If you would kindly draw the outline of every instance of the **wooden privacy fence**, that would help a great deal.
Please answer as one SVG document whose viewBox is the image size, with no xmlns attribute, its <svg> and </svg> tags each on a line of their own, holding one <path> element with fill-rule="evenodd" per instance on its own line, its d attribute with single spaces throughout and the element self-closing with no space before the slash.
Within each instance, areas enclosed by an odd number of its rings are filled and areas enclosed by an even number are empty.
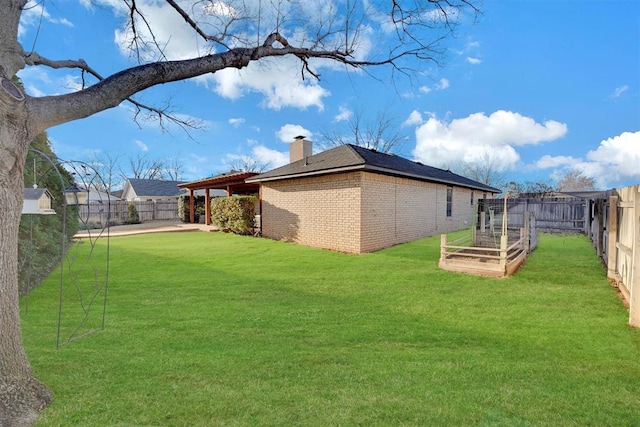
<svg viewBox="0 0 640 427">
<path fill-rule="evenodd" d="M 629 324 L 634 327 L 640 327 L 640 185 L 637 185 L 618 189 L 608 192 L 608 199 L 597 199 L 591 202 L 594 207 L 589 236 L 593 242 L 599 255 L 607 267 L 607 276 L 617 284 L 620 291 L 629 304 Z"/>
<path fill-rule="evenodd" d="M 507 200 L 507 219 L 510 227 L 524 227 L 524 212 L 532 213 L 536 223 L 536 228 L 542 232 L 585 232 L 586 216 L 586 200 L 579 198 L 516 198 Z M 487 217 L 492 216 L 498 219 L 502 217 L 504 208 L 504 199 L 485 199 L 479 208 L 484 211 Z"/>
<path fill-rule="evenodd" d="M 91 201 L 86 205 L 80 205 L 80 210 L 79 215 L 82 221 L 89 224 L 110 225 L 122 224 L 129 221 L 129 204 L 132 203 L 135 207 L 138 213 L 139 221 L 144 222 L 160 220 L 179 220 L 178 209 L 178 200 L 136 201 L 131 202 L 120 200 L 118 201 Z"/>
</svg>

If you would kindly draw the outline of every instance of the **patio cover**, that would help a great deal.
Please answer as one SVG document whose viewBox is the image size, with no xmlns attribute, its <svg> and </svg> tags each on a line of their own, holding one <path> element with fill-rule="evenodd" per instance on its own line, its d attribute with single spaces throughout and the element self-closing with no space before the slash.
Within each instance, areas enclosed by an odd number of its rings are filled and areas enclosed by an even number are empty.
<svg viewBox="0 0 640 427">
<path fill-rule="evenodd" d="M 209 189 L 226 190 L 228 196 L 235 194 L 249 194 L 258 193 L 260 188 L 260 183 L 246 183 L 245 179 L 255 176 L 257 172 L 244 172 L 230 171 L 232 172 L 221 174 L 216 176 L 179 184 L 178 187 L 184 189 L 188 189 L 190 197 L 190 223 L 195 223 L 195 201 L 194 192 L 197 190 L 205 190 L 205 221 L 207 225 L 211 225 L 210 198 L 210 194 Z"/>
</svg>

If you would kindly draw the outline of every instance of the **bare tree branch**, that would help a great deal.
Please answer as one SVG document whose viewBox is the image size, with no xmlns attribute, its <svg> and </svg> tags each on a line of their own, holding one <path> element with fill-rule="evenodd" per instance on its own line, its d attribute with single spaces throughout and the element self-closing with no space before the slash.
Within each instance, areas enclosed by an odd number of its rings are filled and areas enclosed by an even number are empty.
<svg viewBox="0 0 640 427">
<path fill-rule="evenodd" d="M 43 65 L 55 69 L 59 69 L 68 68 L 81 70 L 83 74 L 87 73 L 94 77 L 100 81 L 104 80 L 104 77 L 86 63 L 84 59 L 72 60 L 51 60 L 42 56 L 36 52 L 25 53 L 25 62 L 29 65 Z M 167 108 L 158 108 L 140 102 L 131 97 L 125 99 L 135 106 L 136 110 L 133 120 L 137 122 L 138 114 L 145 110 L 151 114 L 155 115 L 162 129 L 167 129 L 164 125 L 164 119 L 179 126 L 188 133 L 188 129 L 201 128 L 201 124 L 195 121 L 190 121 L 182 119 L 178 116 L 170 113 Z M 83 89 L 85 86 L 83 78 Z"/>
<path fill-rule="evenodd" d="M 367 148 L 386 153 L 390 153 L 399 150 L 407 137 L 398 124 L 396 118 L 387 110 L 379 110 L 374 118 L 369 117 L 365 117 L 363 110 L 359 109 L 349 118 L 346 124 L 346 131 L 337 127 L 331 130 L 322 133 L 322 138 L 325 144 L 329 146 L 336 146 L 350 144 Z"/>
</svg>

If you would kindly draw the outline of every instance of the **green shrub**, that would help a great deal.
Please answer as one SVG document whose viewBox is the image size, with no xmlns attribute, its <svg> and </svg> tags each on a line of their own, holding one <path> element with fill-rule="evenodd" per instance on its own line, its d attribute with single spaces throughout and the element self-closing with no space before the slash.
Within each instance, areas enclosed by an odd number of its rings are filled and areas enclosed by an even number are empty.
<svg viewBox="0 0 640 427">
<path fill-rule="evenodd" d="M 137 209 L 134 204 L 135 203 L 129 203 L 128 206 L 128 219 L 127 223 L 130 224 L 139 224 L 140 222 L 139 215 Z"/>
<path fill-rule="evenodd" d="M 247 235 L 251 233 L 255 213 L 254 211 L 257 201 L 256 196 L 233 196 L 231 197 L 220 197 L 212 199 L 211 204 L 212 222 L 223 231 L 228 232 L 232 232 L 236 234 Z"/>
<path fill-rule="evenodd" d="M 190 222 L 190 195 L 184 195 L 179 197 L 178 210 L 179 216 L 185 224 Z M 199 221 L 199 217 L 204 214 L 205 200 L 205 196 L 194 196 L 194 219 L 196 223 Z"/>
</svg>

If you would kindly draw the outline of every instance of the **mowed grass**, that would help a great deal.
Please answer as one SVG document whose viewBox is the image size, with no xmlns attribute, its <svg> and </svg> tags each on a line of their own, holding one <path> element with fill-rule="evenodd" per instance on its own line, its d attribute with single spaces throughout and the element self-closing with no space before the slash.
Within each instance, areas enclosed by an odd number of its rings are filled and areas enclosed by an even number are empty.
<svg viewBox="0 0 640 427">
<path fill-rule="evenodd" d="M 55 343 L 59 276 L 55 275 L 30 296 L 28 314 L 23 317 L 24 340 L 37 376 L 54 390 L 55 400 L 43 413 L 38 426 L 241 426 L 326 425 L 637 426 L 640 422 L 640 332 L 627 326 L 628 315 L 585 236 L 541 236 L 539 247 L 515 276 L 507 279 L 481 278 L 442 271 L 437 268 L 439 236 L 364 255 L 349 255 L 268 240 L 217 233 L 196 232 L 111 238 L 110 281 L 105 330 L 56 350 Z"/>
</svg>

